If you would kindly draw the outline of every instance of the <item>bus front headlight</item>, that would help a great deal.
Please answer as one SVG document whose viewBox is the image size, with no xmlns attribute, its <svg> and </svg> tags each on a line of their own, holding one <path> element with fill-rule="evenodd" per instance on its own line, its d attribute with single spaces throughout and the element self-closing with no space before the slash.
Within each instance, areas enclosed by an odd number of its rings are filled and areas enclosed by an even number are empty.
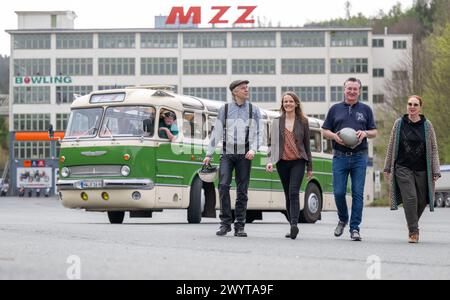
<svg viewBox="0 0 450 300">
<path fill-rule="evenodd" d="M 70 169 L 66 167 L 65 167 L 61 169 L 61 174 L 63 178 L 66 178 L 70 176 Z"/>
<path fill-rule="evenodd" d="M 126 177 L 129 176 L 129 175 L 131 171 L 130 167 L 126 166 L 124 166 L 121 168 L 121 172 L 122 176 Z"/>
</svg>

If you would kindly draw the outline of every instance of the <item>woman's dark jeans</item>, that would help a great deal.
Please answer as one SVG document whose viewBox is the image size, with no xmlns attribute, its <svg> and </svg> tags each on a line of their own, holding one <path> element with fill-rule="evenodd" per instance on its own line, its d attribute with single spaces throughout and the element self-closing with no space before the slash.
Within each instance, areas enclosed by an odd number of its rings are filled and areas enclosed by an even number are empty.
<svg viewBox="0 0 450 300">
<path fill-rule="evenodd" d="M 297 225 L 299 220 L 300 208 L 300 189 L 304 175 L 305 171 L 306 161 L 302 159 L 302 160 L 289 161 L 281 160 L 277 163 L 277 170 L 279 174 L 283 187 L 285 195 L 286 201 L 286 209 L 291 226 L 292 225 Z"/>
</svg>

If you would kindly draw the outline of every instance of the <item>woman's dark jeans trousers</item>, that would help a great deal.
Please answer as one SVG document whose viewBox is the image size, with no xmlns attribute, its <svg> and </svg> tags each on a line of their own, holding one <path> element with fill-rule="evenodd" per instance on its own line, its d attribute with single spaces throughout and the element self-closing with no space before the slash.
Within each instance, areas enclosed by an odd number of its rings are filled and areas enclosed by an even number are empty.
<svg viewBox="0 0 450 300">
<path fill-rule="evenodd" d="M 277 164 L 277 170 L 279 174 L 283 187 L 285 195 L 286 203 L 286 209 L 291 226 L 292 225 L 297 225 L 299 220 L 300 208 L 300 189 L 303 179 L 305 171 L 306 161 L 304 160 L 300 160 L 290 161 L 280 160 Z"/>
</svg>

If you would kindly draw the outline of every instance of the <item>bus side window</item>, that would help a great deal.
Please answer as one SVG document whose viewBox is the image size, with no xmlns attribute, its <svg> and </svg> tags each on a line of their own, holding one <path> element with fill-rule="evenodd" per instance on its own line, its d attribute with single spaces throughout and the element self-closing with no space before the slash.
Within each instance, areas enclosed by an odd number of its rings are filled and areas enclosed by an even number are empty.
<svg viewBox="0 0 450 300">
<path fill-rule="evenodd" d="M 167 131 L 170 131 L 175 137 L 178 136 L 179 132 L 178 126 L 177 123 L 178 123 L 175 112 L 165 109 L 161 109 L 159 122 L 158 131 L 159 137 L 164 139 L 168 139 Z"/>
<path fill-rule="evenodd" d="M 322 151 L 321 138 L 321 132 L 319 131 L 315 131 L 311 130 L 310 133 L 310 146 L 311 152 L 320 152 Z"/>
<path fill-rule="evenodd" d="M 332 154 L 333 152 L 332 145 L 332 141 L 329 139 L 323 138 L 323 152 L 328 154 Z"/>
<path fill-rule="evenodd" d="M 217 117 L 212 115 L 209 115 L 208 118 L 208 126 L 207 133 L 209 138 L 211 138 L 212 130 L 213 132 L 214 128 Z"/>
<path fill-rule="evenodd" d="M 261 130 L 261 134 L 263 134 L 262 141 L 262 145 L 259 145 L 259 147 L 270 147 L 270 121 L 268 120 L 264 120 L 263 123 L 264 128 Z"/>
<path fill-rule="evenodd" d="M 184 137 L 187 138 L 202 139 L 206 138 L 206 116 L 200 113 L 186 112 L 183 115 L 183 129 Z"/>
</svg>

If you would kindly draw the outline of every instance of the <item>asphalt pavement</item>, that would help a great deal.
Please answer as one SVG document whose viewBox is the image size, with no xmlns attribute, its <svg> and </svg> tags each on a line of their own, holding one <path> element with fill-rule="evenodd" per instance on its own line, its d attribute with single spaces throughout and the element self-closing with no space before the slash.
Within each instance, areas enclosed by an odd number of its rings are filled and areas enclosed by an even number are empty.
<svg viewBox="0 0 450 300">
<path fill-rule="evenodd" d="M 365 208 L 361 233 L 363 242 L 351 242 L 347 231 L 341 238 L 334 238 L 333 233 L 337 221 L 336 212 L 325 212 L 321 221 L 315 224 L 300 224 L 300 232 L 296 241 L 283 237 L 290 227 L 281 213 L 264 213 L 264 219 L 246 226 L 248 238 L 234 237 L 232 233 L 224 237 L 216 237 L 219 219 L 204 219 L 201 224 L 187 224 L 185 210 L 167 210 L 161 213 L 154 213 L 152 219 L 131 219 L 127 216 L 124 225 L 110 225 L 105 214 L 66 209 L 54 198 L 0 198 L 0 279 L 106 279 L 235 280 L 337 279 L 450 279 L 450 208 L 437 209 L 434 213 L 426 211 L 421 221 L 421 240 L 418 245 L 407 244 L 407 232 L 403 209 L 393 212 L 386 208 Z"/>
</svg>

